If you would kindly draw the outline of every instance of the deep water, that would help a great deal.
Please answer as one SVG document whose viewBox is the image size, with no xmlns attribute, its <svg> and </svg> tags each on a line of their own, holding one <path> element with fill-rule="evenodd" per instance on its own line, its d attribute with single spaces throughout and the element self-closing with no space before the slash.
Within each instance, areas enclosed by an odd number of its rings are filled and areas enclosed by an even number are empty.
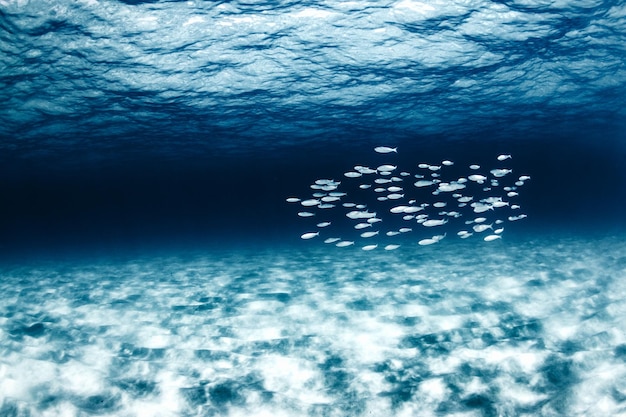
<svg viewBox="0 0 626 417">
<path fill-rule="evenodd" d="M 605 0 L 289 2 L 125 1 L 107 0 L 0 0 L 0 415 L 5 416 L 519 416 L 603 416 L 626 414 L 624 299 L 626 223 L 626 2 Z M 360 213 L 376 212 L 376 219 L 356 231 L 344 203 L 365 204 Z M 286 202 L 286 198 L 332 200 L 331 192 L 347 192 L 329 208 Z M 349 179 L 344 174 L 383 164 L 398 167 Z M 342 183 L 316 196 L 315 181 L 327 179 Z M 403 219 L 389 210 L 402 203 L 417 211 Z M 323 240 L 336 237 L 355 244 L 340 248 Z M 397 153 L 377 154 L 376 146 L 397 147 Z M 445 220 L 441 226 L 424 226 L 426 212 L 429 220 Z M 436 181 L 424 189 L 413 185 L 418 179 Z M 483 184 L 469 178 L 473 173 L 488 176 Z M 456 234 L 462 229 L 475 233 L 465 240 Z M 383 188 L 374 180 L 397 177 Z M 513 170 L 497 178 L 490 169 Z M 441 190 L 453 183 L 459 195 Z"/>
</svg>

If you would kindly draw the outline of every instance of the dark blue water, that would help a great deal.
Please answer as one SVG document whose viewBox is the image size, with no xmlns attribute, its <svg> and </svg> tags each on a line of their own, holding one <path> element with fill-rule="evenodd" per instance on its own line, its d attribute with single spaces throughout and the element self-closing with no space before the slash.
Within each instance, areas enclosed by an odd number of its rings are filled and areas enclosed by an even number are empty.
<svg viewBox="0 0 626 417">
<path fill-rule="evenodd" d="M 0 0 L 0 306 L 0 415 L 54 415 L 198 415 L 479 415 L 615 415 L 626 412 L 624 300 L 624 247 L 626 188 L 626 3 L 622 1 L 452 1 L 276 2 Z M 358 165 L 374 167 L 387 162 L 410 174 L 402 186 L 412 194 L 419 163 L 440 164 L 447 159 L 455 165 L 441 168 L 442 181 L 470 176 L 469 164 L 513 170 L 488 192 L 476 183 L 462 192 L 476 199 L 499 195 L 509 205 L 487 212 L 494 228 L 465 241 L 455 233 L 480 214 L 449 201 L 445 211 L 463 211 L 450 223 L 433 231 L 411 220 L 413 231 L 398 238 L 399 250 L 385 251 L 382 227 L 375 252 L 362 251 L 365 240 L 344 249 L 322 243 L 326 237 L 359 238 L 341 207 L 303 220 L 300 203 L 287 204 L 286 197 L 310 198 L 315 179 L 341 180 L 342 202 L 356 201 L 378 211 L 385 227 L 402 227 L 389 213 L 390 202 L 380 202 L 344 175 Z M 333 220 L 328 233 L 307 241 L 299 237 L 322 220 Z M 531 177 L 509 198 L 504 190 L 524 174 Z M 445 231 L 446 238 L 430 247 L 417 241 Z M 503 220 L 502 236 L 486 243 L 482 237 L 495 232 L 496 220 Z M 413 204 L 437 202 L 432 188 Z M 398 147 L 398 154 L 376 154 L 375 146 Z M 518 213 L 528 216 L 520 221 L 507 220 Z"/>
</svg>

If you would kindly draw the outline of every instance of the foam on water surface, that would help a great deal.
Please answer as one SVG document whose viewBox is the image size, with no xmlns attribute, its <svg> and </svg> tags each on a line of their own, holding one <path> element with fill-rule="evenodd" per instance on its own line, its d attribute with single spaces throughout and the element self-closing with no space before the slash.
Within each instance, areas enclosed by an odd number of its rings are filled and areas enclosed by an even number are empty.
<svg viewBox="0 0 626 417">
<path fill-rule="evenodd" d="M 128 261 L 75 262 L 3 267 L 0 304 L 0 415 L 82 416 L 87 415 L 124 416 L 271 416 L 536 415 L 606 416 L 626 413 L 626 328 L 623 322 L 626 288 L 626 246 L 622 238 L 586 239 L 564 238 L 490 244 L 442 243 L 436 252 L 424 253 L 416 243 L 391 252 L 366 253 L 354 247 L 341 252 L 324 246 L 299 250 L 217 251 L 179 257 L 146 257 Z"/>
</svg>

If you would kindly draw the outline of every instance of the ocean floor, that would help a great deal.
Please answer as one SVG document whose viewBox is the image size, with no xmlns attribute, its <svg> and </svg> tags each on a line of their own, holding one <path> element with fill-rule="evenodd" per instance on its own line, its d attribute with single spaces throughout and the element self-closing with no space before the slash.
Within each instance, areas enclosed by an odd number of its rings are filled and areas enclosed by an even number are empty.
<svg viewBox="0 0 626 417">
<path fill-rule="evenodd" d="M 9 264 L 0 266 L 0 415 L 7 416 L 577 416 L 614 416 L 626 413 L 626 239 L 619 237 L 561 237 L 489 242 L 443 241 L 428 247 L 405 245 L 394 252 L 366 252 L 354 247 L 340 248 L 300 243 L 296 249 L 220 250 L 165 256 Z"/>
</svg>

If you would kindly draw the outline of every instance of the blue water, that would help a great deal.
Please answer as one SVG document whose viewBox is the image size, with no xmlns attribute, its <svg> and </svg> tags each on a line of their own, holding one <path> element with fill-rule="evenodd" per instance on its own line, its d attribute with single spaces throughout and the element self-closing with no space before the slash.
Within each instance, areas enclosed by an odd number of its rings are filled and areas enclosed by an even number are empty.
<svg viewBox="0 0 626 417">
<path fill-rule="evenodd" d="M 318 416 L 494 415 L 615 415 L 626 413 L 624 299 L 624 260 L 626 184 L 626 4 L 622 1 L 459 1 L 273 2 L 0 0 L 0 385 L 0 416 L 110 416 L 311 415 Z M 426 208 L 431 219 L 446 217 L 450 223 L 429 229 L 410 219 L 412 231 L 388 241 L 385 232 L 405 225 L 388 212 L 393 204 L 357 187 L 366 180 L 344 177 L 358 165 L 376 167 L 384 162 L 410 174 L 401 182 L 405 198 L 397 204 L 448 203 L 442 211 L 459 211 L 459 218 Z M 493 229 L 462 240 L 456 233 L 481 214 L 457 205 L 457 197 L 414 188 L 415 174 L 448 182 L 472 174 L 469 164 L 479 164 L 488 181 L 458 191 L 476 199 L 500 196 L 508 205 L 486 212 Z M 347 193 L 330 212 L 314 207 L 315 218 L 299 218 L 300 203 L 286 203 L 286 197 L 312 198 L 311 184 L 320 179 L 335 179 Z M 380 235 L 361 239 L 339 203 L 363 203 L 381 218 Z M 300 238 L 325 219 L 333 223 L 312 240 Z M 341 249 L 322 240 L 336 235 L 356 243 Z M 420 163 L 439 165 L 446 159 L 455 163 L 436 172 L 417 168 Z M 494 186 L 490 168 L 512 169 Z M 446 234 L 433 246 L 419 246 L 420 239 Z M 376 154 L 375 146 L 398 147 L 398 153 Z M 488 243 L 482 237 L 495 233 L 497 219 L 505 230 Z M 387 243 L 401 244 L 397 250 L 383 251 Z M 379 244 L 372 252 L 360 250 L 367 244 Z M 509 198 L 505 186 L 517 187 Z M 531 177 L 518 186 L 519 176 Z"/>
</svg>

